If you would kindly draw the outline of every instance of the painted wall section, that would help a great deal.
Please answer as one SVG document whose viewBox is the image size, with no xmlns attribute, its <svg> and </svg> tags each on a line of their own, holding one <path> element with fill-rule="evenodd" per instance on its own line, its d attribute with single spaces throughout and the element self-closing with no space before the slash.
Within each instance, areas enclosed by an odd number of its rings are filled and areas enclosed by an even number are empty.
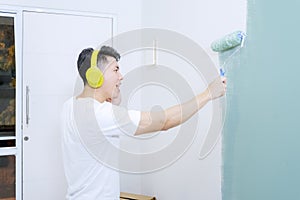
<svg viewBox="0 0 300 200">
<path fill-rule="evenodd" d="M 223 151 L 224 163 L 223 172 L 224 176 L 222 194 L 224 200 L 264 200 L 268 199 L 277 200 L 288 199 L 286 200 L 300 199 L 299 183 L 300 175 L 300 161 L 299 157 L 300 147 L 300 122 L 300 111 L 299 100 L 300 96 L 299 81 L 299 49 L 300 41 L 298 37 L 300 33 L 299 23 L 300 16 L 299 12 L 300 2 L 295 0 L 289 2 L 265 0 L 261 1 L 248 0 L 248 36 L 245 47 L 239 56 L 235 57 L 228 65 L 231 69 L 228 73 L 228 112 L 223 141 Z"/>
</svg>

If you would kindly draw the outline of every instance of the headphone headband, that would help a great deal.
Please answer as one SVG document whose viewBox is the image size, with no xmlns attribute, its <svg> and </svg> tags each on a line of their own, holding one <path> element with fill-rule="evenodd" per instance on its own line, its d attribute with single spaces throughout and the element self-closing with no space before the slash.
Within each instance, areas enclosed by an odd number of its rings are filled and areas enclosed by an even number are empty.
<svg viewBox="0 0 300 200">
<path fill-rule="evenodd" d="M 95 50 L 92 52 L 91 61 L 91 67 L 97 67 L 97 59 L 99 52 L 99 50 Z"/>
</svg>

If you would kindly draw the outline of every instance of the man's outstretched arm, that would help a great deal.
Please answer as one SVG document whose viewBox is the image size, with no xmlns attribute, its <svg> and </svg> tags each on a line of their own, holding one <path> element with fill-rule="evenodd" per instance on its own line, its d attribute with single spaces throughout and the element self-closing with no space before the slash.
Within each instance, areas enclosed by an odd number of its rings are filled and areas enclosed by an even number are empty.
<svg viewBox="0 0 300 200">
<path fill-rule="evenodd" d="M 224 95 L 226 91 L 226 78 L 222 77 L 218 77 L 212 82 L 204 92 L 197 95 L 193 98 L 185 103 L 176 105 L 169 108 L 165 110 L 156 112 L 141 112 L 141 119 L 135 135 L 139 135 L 148 133 L 152 132 L 161 131 L 167 130 L 183 123 L 193 116 L 197 112 L 211 100 L 218 98 Z"/>
</svg>

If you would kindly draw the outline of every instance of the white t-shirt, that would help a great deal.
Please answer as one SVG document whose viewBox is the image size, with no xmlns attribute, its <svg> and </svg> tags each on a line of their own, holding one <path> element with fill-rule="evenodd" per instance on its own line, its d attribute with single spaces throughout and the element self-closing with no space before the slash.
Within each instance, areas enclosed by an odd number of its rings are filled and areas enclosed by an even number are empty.
<svg viewBox="0 0 300 200">
<path fill-rule="evenodd" d="M 125 109 L 115 106 L 108 102 L 101 103 L 91 98 L 70 98 L 64 105 L 62 113 L 62 148 L 65 173 L 68 184 L 68 189 L 66 197 L 69 200 L 119 200 L 120 192 L 119 173 L 115 170 L 118 166 L 118 155 L 117 151 L 119 146 L 120 136 L 125 133 L 133 135 L 135 132 L 140 120 L 140 111 L 135 111 L 131 110 L 124 112 Z"/>
</svg>

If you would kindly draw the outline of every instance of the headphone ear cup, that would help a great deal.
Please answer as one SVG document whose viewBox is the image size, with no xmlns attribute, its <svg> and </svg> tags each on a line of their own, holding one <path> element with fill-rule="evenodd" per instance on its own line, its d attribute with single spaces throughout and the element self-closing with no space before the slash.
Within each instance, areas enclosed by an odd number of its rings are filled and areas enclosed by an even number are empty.
<svg viewBox="0 0 300 200">
<path fill-rule="evenodd" d="M 103 74 L 100 69 L 99 69 L 96 67 L 93 67 L 89 68 L 86 72 L 86 78 L 89 85 L 93 88 L 98 88 L 102 86 L 104 79 Z"/>
</svg>

